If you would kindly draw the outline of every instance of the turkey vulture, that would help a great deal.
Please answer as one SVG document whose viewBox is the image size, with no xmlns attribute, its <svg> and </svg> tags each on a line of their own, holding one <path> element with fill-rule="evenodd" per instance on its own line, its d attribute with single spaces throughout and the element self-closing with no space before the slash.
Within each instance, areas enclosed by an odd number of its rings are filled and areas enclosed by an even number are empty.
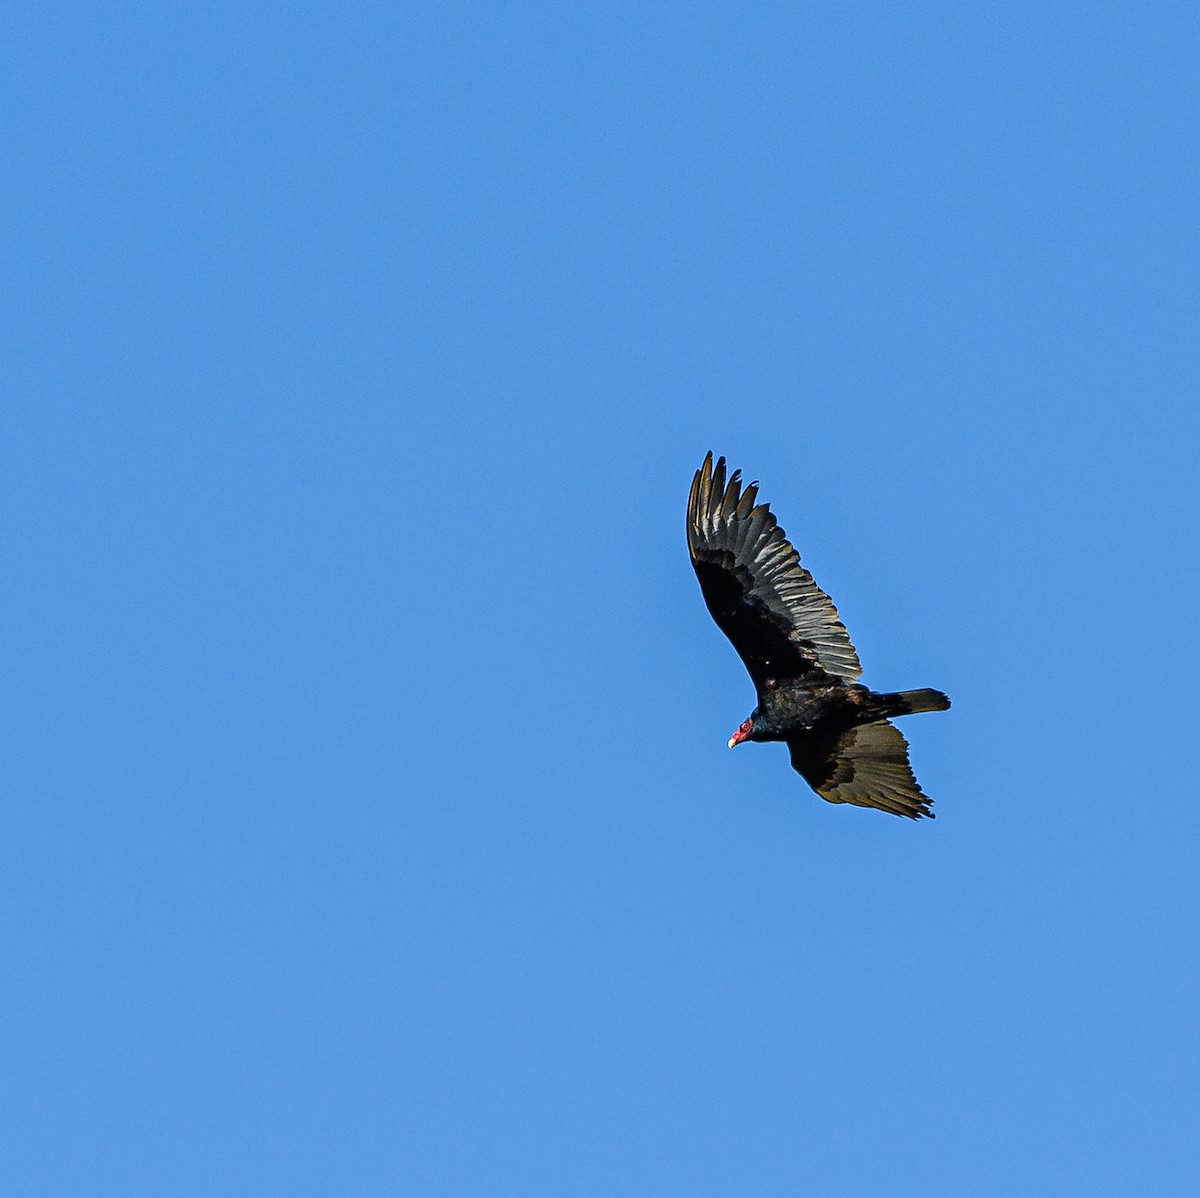
<svg viewBox="0 0 1200 1198">
<path fill-rule="evenodd" d="M 948 696 L 932 688 L 879 694 L 858 683 L 862 665 L 832 601 L 817 585 L 766 504 L 756 504 L 758 483 L 742 486 L 739 470 L 726 481 L 726 459 L 719 458 L 714 469 L 711 451 L 693 479 L 687 510 L 687 538 L 691 559 L 709 612 L 742 659 L 756 687 L 758 705 L 729 740 L 729 748 L 745 741 L 784 741 L 789 747 L 792 767 L 827 801 L 875 808 L 912 819 L 935 816 L 909 765 L 907 741 L 888 717 L 950 708 Z"/>
</svg>

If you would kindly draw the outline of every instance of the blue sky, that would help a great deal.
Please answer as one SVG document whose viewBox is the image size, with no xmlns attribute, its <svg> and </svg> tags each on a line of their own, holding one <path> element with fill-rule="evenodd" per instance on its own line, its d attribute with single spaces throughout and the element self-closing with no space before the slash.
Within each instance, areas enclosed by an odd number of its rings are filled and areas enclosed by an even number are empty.
<svg viewBox="0 0 1200 1198">
<path fill-rule="evenodd" d="M 1198 18 L 1192 5 L 257 4 L 9 6 L 4 13 L 2 456 L 4 529 L 3 1132 L 0 1187 L 7 1194 L 1180 1194 L 1197 1192 L 1197 796 L 1192 685 L 1197 653 Z M 748 677 L 706 613 L 683 546 L 690 474 L 711 447 L 753 476 L 848 625 L 875 688 L 942 687 L 955 708 L 904 722 L 939 819 L 918 825 L 818 801 L 775 746 L 724 747 L 754 702 Z"/>
</svg>

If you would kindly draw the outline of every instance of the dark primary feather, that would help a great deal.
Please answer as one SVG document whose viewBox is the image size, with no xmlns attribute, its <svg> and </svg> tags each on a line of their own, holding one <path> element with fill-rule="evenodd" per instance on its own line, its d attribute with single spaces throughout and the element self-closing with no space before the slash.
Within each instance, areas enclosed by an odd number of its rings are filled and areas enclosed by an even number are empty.
<svg viewBox="0 0 1200 1198">
<path fill-rule="evenodd" d="M 766 681 L 827 675 L 853 681 L 862 673 L 858 657 L 834 605 L 805 568 L 766 504 L 756 504 L 757 483 L 742 488 L 739 470 L 726 482 L 726 465 L 723 456 L 713 468 L 711 452 L 694 478 L 688 504 L 687 533 L 690 554 L 708 609 L 745 664 L 758 690 Z"/>
<path fill-rule="evenodd" d="M 934 818 L 929 799 L 921 790 L 909 765 L 907 740 L 893 724 L 884 721 L 852 727 L 840 733 L 809 735 L 788 740 L 792 767 L 805 778 L 817 793 L 830 802 L 877 808 L 914 819 L 924 816 Z"/>
</svg>

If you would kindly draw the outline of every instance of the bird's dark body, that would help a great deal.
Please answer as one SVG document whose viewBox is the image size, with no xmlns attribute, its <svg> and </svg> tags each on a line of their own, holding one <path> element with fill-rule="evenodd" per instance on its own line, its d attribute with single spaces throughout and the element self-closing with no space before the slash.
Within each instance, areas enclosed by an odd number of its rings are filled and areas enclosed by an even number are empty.
<svg viewBox="0 0 1200 1198">
<path fill-rule="evenodd" d="M 932 702 L 946 698 L 938 692 L 903 692 L 891 694 L 874 692 L 860 684 L 828 680 L 797 683 L 768 680 L 760 692 L 760 703 L 751 716 L 753 730 L 747 739 L 759 741 L 788 741 L 805 736 L 836 737 L 853 727 L 924 709 L 914 705 L 914 696 L 937 696 Z"/>
<path fill-rule="evenodd" d="M 864 686 L 839 683 L 831 681 L 808 684 L 794 684 L 768 681 L 760 693 L 760 703 L 751 716 L 753 730 L 747 739 L 757 741 L 783 741 L 812 734 L 838 735 L 857 724 L 868 722 L 881 717 L 870 714 L 874 709 L 872 693 Z"/>
<path fill-rule="evenodd" d="M 892 693 L 875 693 L 857 681 L 861 671 L 858 656 L 831 600 L 816 584 L 766 504 L 757 504 L 757 482 L 743 488 L 737 471 L 726 481 L 725 461 L 709 454 L 694 479 L 688 505 L 687 544 L 707 608 L 744 662 L 757 691 L 758 705 L 730 740 L 731 747 L 744 740 L 787 742 L 793 766 L 827 801 L 873 807 L 910 818 L 934 815 L 909 766 L 907 741 L 889 720 L 896 716 L 948 709 L 950 701 L 941 691 L 925 689 Z"/>
</svg>

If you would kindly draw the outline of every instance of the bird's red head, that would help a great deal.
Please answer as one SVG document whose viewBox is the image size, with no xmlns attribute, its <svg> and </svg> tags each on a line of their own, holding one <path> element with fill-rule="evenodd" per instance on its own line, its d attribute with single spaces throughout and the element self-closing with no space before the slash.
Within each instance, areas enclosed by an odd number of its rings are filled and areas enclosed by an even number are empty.
<svg viewBox="0 0 1200 1198">
<path fill-rule="evenodd" d="M 728 742 L 728 747 L 731 748 L 744 741 L 750 737 L 753 727 L 752 720 L 748 718 L 738 728 Z"/>
</svg>

